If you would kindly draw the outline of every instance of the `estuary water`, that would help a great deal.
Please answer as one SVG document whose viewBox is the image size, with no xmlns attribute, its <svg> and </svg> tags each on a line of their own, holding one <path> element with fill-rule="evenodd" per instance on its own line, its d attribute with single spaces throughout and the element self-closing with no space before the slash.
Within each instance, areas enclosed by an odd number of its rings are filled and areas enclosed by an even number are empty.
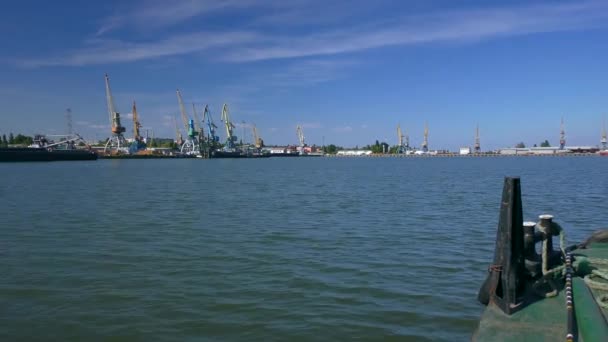
<svg viewBox="0 0 608 342">
<path fill-rule="evenodd" d="M 503 178 L 507 175 L 521 176 L 525 219 L 534 221 L 539 214 L 550 213 L 566 228 L 568 243 L 579 242 L 596 229 L 608 226 L 608 157 L 507 157 L 499 158 L 283 158 L 241 160 L 107 160 L 75 162 L 0 164 L 0 341 L 40 340 L 53 341 L 317 341 L 330 340 L 469 341 L 483 308 L 475 299 L 493 254 Z"/>
</svg>

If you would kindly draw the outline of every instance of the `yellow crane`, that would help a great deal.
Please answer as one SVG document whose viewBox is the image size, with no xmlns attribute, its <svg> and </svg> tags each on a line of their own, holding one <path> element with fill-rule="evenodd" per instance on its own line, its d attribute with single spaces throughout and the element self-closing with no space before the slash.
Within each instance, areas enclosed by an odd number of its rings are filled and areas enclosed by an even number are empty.
<svg viewBox="0 0 608 342">
<path fill-rule="evenodd" d="M 425 123 L 424 136 L 424 140 L 422 146 L 422 150 L 425 152 L 429 151 L 428 150 L 428 133 L 429 135 L 428 125 L 429 124 Z"/>
<path fill-rule="evenodd" d="M 204 137 L 204 129 L 203 131 L 204 125 L 200 125 L 202 122 L 199 117 L 195 107 L 195 103 L 192 103 L 193 109 L 194 121 L 194 125 L 197 132 L 199 132 L 200 137 Z"/>
<path fill-rule="evenodd" d="M 178 127 L 177 122 L 177 121 L 173 115 L 172 117 L 175 128 L 176 134 L 176 142 L 178 146 L 181 146 L 183 144 L 183 140 L 182 135 Z"/>
<path fill-rule="evenodd" d="M 260 148 L 264 146 L 263 141 L 259 136 L 257 130 L 257 128 L 255 124 L 253 124 L 252 127 L 253 134 L 255 147 L 258 148 Z"/>
<path fill-rule="evenodd" d="M 141 141 L 142 139 L 140 132 L 141 125 L 139 121 L 136 105 L 136 101 L 133 101 L 132 116 L 133 114 L 133 126 L 134 140 L 137 141 Z"/>
<path fill-rule="evenodd" d="M 224 104 L 222 109 L 221 120 L 224 124 L 226 129 L 227 139 L 225 148 L 234 148 L 235 146 L 234 141 L 235 143 L 236 138 L 233 134 L 233 130 L 235 126 L 230 120 L 228 108 L 227 104 Z"/>
</svg>

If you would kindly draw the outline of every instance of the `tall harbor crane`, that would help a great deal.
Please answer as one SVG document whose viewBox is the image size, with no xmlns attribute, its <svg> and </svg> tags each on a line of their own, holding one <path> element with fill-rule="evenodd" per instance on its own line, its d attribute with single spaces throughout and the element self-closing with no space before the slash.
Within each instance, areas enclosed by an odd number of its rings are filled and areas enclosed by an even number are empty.
<svg viewBox="0 0 608 342">
<path fill-rule="evenodd" d="M 235 147 L 235 141 L 237 141 L 237 136 L 233 135 L 233 130 L 235 126 L 230 120 L 228 108 L 227 104 L 224 104 L 222 109 L 221 120 L 224 124 L 225 125 L 227 138 L 226 143 L 224 149 L 227 150 L 233 150 Z"/>
<path fill-rule="evenodd" d="M 219 143 L 219 138 L 216 134 L 215 128 L 216 129 L 218 128 L 217 127 L 214 123 L 212 118 L 211 113 L 207 105 L 206 104 L 205 109 L 203 115 L 203 122 L 206 122 L 208 127 L 208 138 L 209 143 L 215 145 L 218 141 Z"/>
<path fill-rule="evenodd" d="M 172 117 L 175 128 L 176 134 L 176 143 L 178 146 L 182 146 L 183 144 L 183 140 L 182 135 L 178 127 L 177 122 L 177 121 L 173 115 Z"/>
<path fill-rule="evenodd" d="M 398 140 L 397 153 L 406 153 L 409 149 L 409 137 L 407 137 L 407 135 L 404 136 L 401 129 L 400 124 L 398 124 L 397 129 Z M 406 138 L 404 144 L 404 137 Z"/>
<path fill-rule="evenodd" d="M 194 120 L 188 118 L 180 91 L 177 88 L 176 92 L 180 109 L 181 116 L 186 133 L 187 131 L 187 136 L 185 141 L 181 146 L 181 152 L 185 154 L 200 154 L 200 147 L 198 137 L 198 132 L 195 127 L 195 123 Z"/>
<path fill-rule="evenodd" d="M 134 140 L 137 141 L 141 141 L 142 139 L 140 132 L 141 125 L 139 121 L 136 105 L 136 103 L 134 100 L 132 109 L 133 123 L 133 130 Z"/>
<path fill-rule="evenodd" d="M 601 140 L 602 150 L 608 150 L 608 141 L 606 128 L 605 119 L 604 120 L 603 124 L 602 135 Z"/>
<path fill-rule="evenodd" d="M 105 77 L 106 99 L 112 135 L 108 140 L 104 148 L 104 154 L 110 152 L 119 153 L 124 151 L 127 147 L 127 143 L 123 135 L 125 131 L 125 127 L 121 125 L 120 117 L 120 113 L 116 110 L 114 102 L 111 91 L 109 80 L 109 77 L 106 73 Z"/>
<path fill-rule="evenodd" d="M 204 136 L 204 128 L 203 130 L 204 125 L 202 121 L 200 119 L 196 110 L 195 103 L 192 103 L 195 126 L 194 126 L 196 130 L 199 134 L 199 142 Z"/>
<path fill-rule="evenodd" d="M 141 125 L 140 123 L 135 101 L 134 100 L 132 109 L 133 123 L 133 128 L 134 140 L 130 148 L 130 153 L 135 153 L 146 148 L 146 144 L 140 132 Z"/>
<path fill-rule="evenodd" d="M 475 138 L 474 151 L 475 153 L 479 153 L 481 152 L 480 145 L 479 127 L 479 125 L 478 124 L 476 127 L 476 134 Z"/>
<path fill-rule="evenodd" d="M 425 123 L 424 135 L 424 139 L 422 145 L 422 151 L 424 152 L 428 152 L 428 135 L 429 131 L 428 128 L 428 124 Z"/>
<path fill-rule="evenodd" d="M 254 143 L 255 147 L 259 149 L 260 148 L 264 146 L 263 141 L 259 136 L 258 133 L 257 128 L 255 124 L 252 125 L 252 130 L 254 139 Z"/>
<path fill-rule="evenodd" d="M 562 116 L 561 121 L 560 139 L 559 144 L 560 142 L 560 150 L 563 150 L 565 147 L 566 142 L 565 138 L 564 121 Z"/>
<path fill-rule="evenodd" d="M 305 142 L 305 138 L 302 127 L 299 125 L 297 125 L 296 129 L 296 133 L 298 138 L 299 144 L 299 149 L 300 155 L 303 155 L 304 153 Z"/>
</svg>

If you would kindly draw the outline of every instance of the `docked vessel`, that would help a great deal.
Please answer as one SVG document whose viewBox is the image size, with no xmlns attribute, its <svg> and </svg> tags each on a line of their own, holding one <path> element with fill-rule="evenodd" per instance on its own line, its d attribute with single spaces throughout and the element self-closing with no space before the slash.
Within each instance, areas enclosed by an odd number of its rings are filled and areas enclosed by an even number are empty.
<svg viewBox="0 0 608 342">
<path fill-rule="evenodd" d="M 519 178 L 506 178 L 503 191 L 495 250 L 494 261 L 489 267 L 487 279 L 479 290 L 478 300 L 486 306 L 472 339 L 476 341 L 608 341 L 608 325 L 606 319 L 608 315 L 608 229 L 598 231 L 583 243 L 567 246 L 565 240 L 565 230 L 548 215 L 540 215 L 538 222 L 524 222 Z M 559 248 L 553 249 L 553 237 L 559 237 Z"/>
<path fill-rule="evenodd" d="M 76 142 L 84 141 L 78 134 L 71 136 L 59 136 L 61 141 L 55 142 L 49 140 L 43 135 L 35 135 L 34 142 L 30 147 L 6 148 L 0 148 L 0 162 L 22 162 L 45 161 L 69 161 L 92 160 L 98 159 L 98 155 L 89 149 L 76 149 Z"/>
<path fill-rule="evenodd" d="M 97 153 L 86 150 L 57 150 L 42 148 L 0 148 L 0 162 L 20 162 L 43 161 L 68 161 L 91 160 L 95 160 L 98 158 Z"/>
</svg>

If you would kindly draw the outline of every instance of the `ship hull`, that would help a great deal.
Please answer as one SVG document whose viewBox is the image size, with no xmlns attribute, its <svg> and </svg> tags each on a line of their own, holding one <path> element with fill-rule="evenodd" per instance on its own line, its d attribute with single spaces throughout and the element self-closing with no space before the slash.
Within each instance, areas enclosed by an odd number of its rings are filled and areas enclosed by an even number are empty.
<svg viewBox="0 0 608 342">
<path fill-rule="evenodd" d="M 71 161 L 94 160 L 98 159 L 98 155 L 94 152 L 83 150 L 48 150 L 44 148 L 0 148 L 0 162 L 24 162 L 57 161 Z"/>
</svg>

